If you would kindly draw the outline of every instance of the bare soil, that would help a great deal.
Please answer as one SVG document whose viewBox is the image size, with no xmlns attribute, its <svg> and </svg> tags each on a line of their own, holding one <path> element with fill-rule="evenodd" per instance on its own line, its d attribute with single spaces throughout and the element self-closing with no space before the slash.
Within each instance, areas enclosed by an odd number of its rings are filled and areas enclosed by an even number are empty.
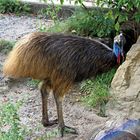
<svg viewBox="0 0 140 140">
<path fill-rule="evenodd" d="M 77 129 L 78 133 L 78 135 L 67 134 L 62 138 L 58 137 L 60 136 L 55 136 L 51 138 L 48 138 L 48 134 L 56 131 L 57 129 L 57 125 L 52 127 L 44 128 L 41 123 L 41 115 L 42 117 L 41 110 L 41 98 L 40 93 L 37 87 L 33 87 L 28 84 L 28 80 L 12 80 L 10 83 L 2 85 L 2 81 L 1 80 L 0 91 L 0 104 L 4 101 L 9 100 L 15 103 L 19 101 L 22 101 L 23 103 L 19 111 L 20 119 L 23 126 L 27 127 L 27 129 L 31 131 L 30 132 L 25 139 L 31 140 L 35 140 L 44 137 L 44 139 L 59 140 L 89 140 L 93 133 L 94 128 L 104 124 L 107 120 L 109 118 L 103 118 L 96 115 L 98 111 L 94 109 L 90 108 L 89 108 L 79 101 L 82 95 L 79 91 L 78 88 L 74 88 L 66 95 L 63 106 L 64 108 L 64 117 L 66 125 L 71 126 Z M 50 21 L 46 21 L 41 19 L 37 19 L 37 21 L 35 17 L 27 17 L 23 16 L 21 17 L 5 15 L 0 15 L 0 38 L 11 40 L 16 40 L 20 37 L 27 33 L 38 30 L 36 24 L 37 26 L 37 22 L 43 22 L 47 25 L 50 26 Z M 49 115 L 50 119 L 54 119 L 57 118 L 56 109 L 55 103 L 52 95 L 50 95 L 49 102 Z M 2 65 L 6 57 L 6 55 L 0 52 L 0 65 Z M 0 71 L 0 76 L 2 75 L 2 71 Z M 4 89 L 3 91 L 1 90 Z"/>
</svg>

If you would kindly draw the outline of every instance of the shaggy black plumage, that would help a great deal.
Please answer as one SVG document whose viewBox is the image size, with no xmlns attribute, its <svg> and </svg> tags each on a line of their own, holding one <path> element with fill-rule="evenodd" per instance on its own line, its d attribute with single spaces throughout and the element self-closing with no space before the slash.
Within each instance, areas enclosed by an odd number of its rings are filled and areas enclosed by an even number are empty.
<svg viewBox="0 0 140 140">
<path fill-rule="evenodd" d="M 6 75 L 18 78 L 23 77 L 31 77 L 35 79 L 38 79 L 43 81 L 40 88 L 41 93 L 42 97 L 42 122 L 44 126 L 52 125 L 52 124 L 56 123 L 56 120 L 52 122 L 48 119 L 47 101 L 50 90 L 53 90 L 53 92 L 57 107 L 58 121 L 59 128 L 60 128 L 61 135 L 62 137 L 65 129 L 70 127 L 65 126 L 65 124 L 63 119 L 62 102 L 64 96 L 68 90 L 75 82 L 79 82 L 86 79 L 97 75 L 103 72 L 105 72 L 117 65 L 120 61 L 120 59 L 123 53 L 119 45 L 121 41 L 119 36 L 119 42 L 115 41 L 113 51 L 100 42 L 96 40 L 92 40 L 90 39 L 77 36 L 60 34 L 54 34 L 50 35 L 46 33 L 32 33 L 22 38 L 16 45 L 11 52 L 9 56 L 4 65 L 3 71 L 5 75 Z M 73 129 L 71 129 L 73 133 L 77 132 Z"/>
</svg>

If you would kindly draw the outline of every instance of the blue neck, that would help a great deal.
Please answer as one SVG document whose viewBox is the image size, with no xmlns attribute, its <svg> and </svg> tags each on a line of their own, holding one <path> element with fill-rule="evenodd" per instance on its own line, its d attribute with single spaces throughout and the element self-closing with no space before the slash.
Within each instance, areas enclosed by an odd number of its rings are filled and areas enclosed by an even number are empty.
<svg viewBox="0 0 140 140">
<path fill-rule="evenodd" d="M 113 45 L 113 53 L 114 53 L 117 58 L 118 56 L 121 52 L 121 50 L 118 44 L 115 42 Z"/>
</svg>

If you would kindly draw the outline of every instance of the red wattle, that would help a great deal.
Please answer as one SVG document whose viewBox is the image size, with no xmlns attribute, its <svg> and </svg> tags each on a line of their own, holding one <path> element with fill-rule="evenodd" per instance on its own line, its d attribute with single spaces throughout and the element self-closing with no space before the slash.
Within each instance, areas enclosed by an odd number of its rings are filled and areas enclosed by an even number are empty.
<svg viewBox="0 0 140 140">
<path fill-rule="evenodd" d="M 120 64 L 120 54 L 118 54 L 117 61 L 118 64 Z"/>
</svg>

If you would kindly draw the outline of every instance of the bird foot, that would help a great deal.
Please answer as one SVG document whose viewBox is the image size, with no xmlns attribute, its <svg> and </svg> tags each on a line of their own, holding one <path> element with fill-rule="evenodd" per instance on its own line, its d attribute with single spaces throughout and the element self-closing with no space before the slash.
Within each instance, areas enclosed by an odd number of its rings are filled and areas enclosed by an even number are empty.
<svg viewBox="0 0 140 140">
<path fill-rule="evenodd" d="M 62 126 L 64 127 L 59 127 L 59 130 L 62 138 L 64 136 L 64 132 L 65 133 L 78 134 L 78 133 L 75 128 L 74 128 L 67 126 Z"/>
<path fill-rule="evenodd" d="M 42 123 L 44 127 L 52 126 L 53 125 L 58 124 L 58 119 L 47 121 L 46 119 L 42 119 Z"/>
</svg>

